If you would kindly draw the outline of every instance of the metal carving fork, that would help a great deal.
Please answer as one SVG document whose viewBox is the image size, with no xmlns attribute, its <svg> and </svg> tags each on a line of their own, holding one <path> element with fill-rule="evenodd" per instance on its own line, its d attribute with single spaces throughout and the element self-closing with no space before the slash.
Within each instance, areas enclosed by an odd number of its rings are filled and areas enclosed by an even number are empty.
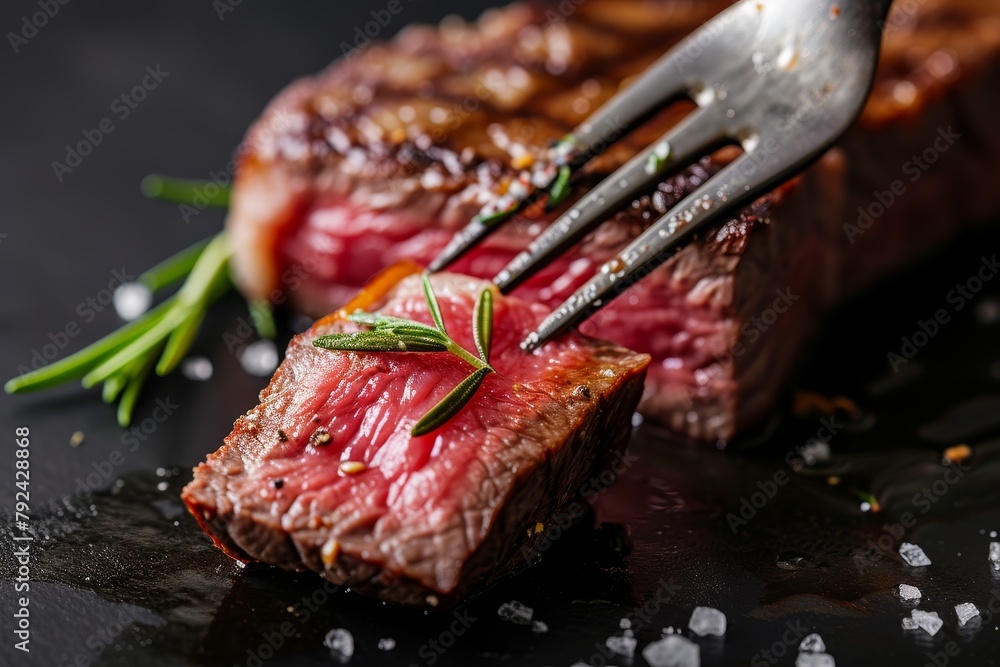
<svg viewBox="0 0 1000 667">
<path fill-rule="evenodd" d="M 549 165 L 537 169 L 462 229 L 428 270 L 439 271 L 468 251 L 507 219 L 544 195 L 551 204 L 564 195 L 571 174 L 606 149 L 607 145 L 670 103 L 688 96 L 698 106 L 684 120 L 580 199 L 493 279 L 503 292 L 510 291 L 641 194 L 651 190 L 666 177 L 728 143 L 741 146 L 744 152 L 653 224 L 549 316 L 521 345 L 530 351 L 581 322 L 668 259 L 715 219 L 731 214 L 807 166 L 835 142 L 858 117 L 872 87 L 881 41 L 881 32 L 892 0 L 741 0 L 689 36 L 551 149 Z"/>
</svg>

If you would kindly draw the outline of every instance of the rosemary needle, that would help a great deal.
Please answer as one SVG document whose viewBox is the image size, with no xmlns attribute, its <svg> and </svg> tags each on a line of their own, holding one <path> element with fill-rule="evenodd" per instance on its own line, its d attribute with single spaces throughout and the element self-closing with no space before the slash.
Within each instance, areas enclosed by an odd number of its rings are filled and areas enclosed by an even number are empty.
<svg viewBox="0 0 1000 667">
<path fill-rule="evenodd" d="M 138 369 L 144 359 L 140 359 L 133 362 L 120 372 L 114 375 L 104 382 L 102 389 L 102 400 L 106 403 L 110 404 L 115 402 L 120 396 L 132 376 Z"/>
<path fill-rule="evenodd" d="M 142 273 L 138 276 L 137 281 L 147 287 L 150 291 L 155 292 L 189 275 L 200 256 L 212 239 L 208 238 L 179 252 Z"/>
<path fill-rule="evenodd" d="M 150 174 L 143 179 L 140 186 L 144 194 L 149 197 L 182 204 L 227 207 L 230 202 L 230 188 L 210 181 L 181 179 L 154 174 Z"/>
<path fill-rule="evenodd" d="M 496 226 L 506 221 L 516 214 L 519 209 L 518 207 L 514 207 L 486 215 L 479 215 L 478 220 L 481 224 L 488 228 Z"/>
<path fill-rule="evenodd" d="M 479 354 L 478 358 L 466 350 L 447 334 L 440 307 L 427 274 L 422 274 L 421 279 L 424 298 L 435 327 L 408 319 L 358 311 L 348 316 L 349 321 L 369 326 L 368 330 L 355 333 L 342 333 L 320 336 L 313 341 L 313 346 L 330 350 L 366 352 L 450 352 L 470 364 L 475 370 L 461 382 L 423 416 L 410 430 L 414 437 L 430 433 L 443 425 L 459 412 L 472 399 L 488 374 L 495 372 L 489 361 L 493 327 L 493 298 L 490 288 L 484 289 L 477 299 L 473 321 L 473 335 Z"/>
<path fill-rule="evenodd" d="M 424 272 L 421 276 L 422 287 L 427 305 L 433 320 L 438 330 L 447 337 L 446 328 L 443 321 L 443 317 L 437 299 L 435 295 L 428 275 Z"/>
<path fill-rule="evenodd" d="M 265 299 L 248 301 L 248 308 L 251 316 L 251 320 L 259 337 L 273 340 L 277 334 L 277 327 L 274 318 L 274 313 L 272 303 Z"/>
<path fill-rule="evenodd" d="M 171 303 L 166 302 L 114 332 L 68 357 L 36 370 L 31 371 L 6 382 L 4 389 L 7 394 L 14 394 L 43 389 L 58 385 L 70 380 L 81 378 L 91 368 L 130 340 L 150 329 L 163 317 Z"/>
<path fill-rule="evenodd" d="M 177 367 L 183 359 L 185 354 L 190 348 L 206 314 L 206 309 L 202 307 L 196 309 L 185 321 L 172 331 L 168 337 L 159 361 L 155 368 L 157 375 L 162 376 L 167 375 Z"/>
<path fill-rule="evenodd" d="M 488 362 L 492 344 L 493 322 L 493 298 L 492 293 L 489 289 L 485 289 L 481 293 L 475 305 L 473 325 L 473 337 L 482 362 Z"/>
<path fill-rule="evenodd" d="M 130 425 L 137 399 L 143 385 L 152 367 L 156 357 L 155 349 L 138 361 L 133 368 L 122 393 L 117 410 L 117 421 L 120 427 L 125 428 Z"/>
<path fill-rule="evenodd" d="M 479 368 L 466 378 L 458 385 L 443 399 L 424 415 L 412 428 L 411 435 L 416 436 L 426 435 L 443 425 L 459 412 L 479 389 L 485 378 L 492 370 L 488 368 Z"/>
<path fill-rule="evenodd" d="M 549 192 L 549 198 L 547 204 L 547 208 L 552 209 L 560 205 L 570 193 L 569 182 L 572 175 L 572 168 L 569 166 L 562 166 L 559 170 L 557 178 L 551 186 Z"/>
</svg>

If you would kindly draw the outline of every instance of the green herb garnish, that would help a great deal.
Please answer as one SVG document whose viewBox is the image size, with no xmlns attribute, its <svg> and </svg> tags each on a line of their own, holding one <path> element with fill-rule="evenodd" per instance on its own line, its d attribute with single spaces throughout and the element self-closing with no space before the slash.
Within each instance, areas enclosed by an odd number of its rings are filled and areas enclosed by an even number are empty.
<svg viewBox="0 0 1000 667">
<path fill-rule="evenodd" d="M 511 208 L 486 215 L 479 214 L 476 219 L 487 228 L 493 227 L 502 223 L 510 219 L 519 209 L 519 205 Z"/>
<path fill-rule="evenodd" d="M 664 161 L 654 154 L 650 154 L 647 160 L 646 167 L 646 172 L 651 175 L 657 174 L 662 168 Z"/>
<path fill-rule="evenodd" d="M 558 175 L 550 188 L 547 206 L 550 209 L 554 208 L 561 204 L 569 194 L 570 190 L 569 186 L 569 182 L 572 175 L 572 168 L 567 165 L 560 167 Z"/>
<path fill-rule="evenodd" d="M 274 310 L 270 301 L 265 299 L 261 300 L 255 300 L 248 302 L 248 308 L 251 316 L 251 320 L 260 338 L 273 339 L 277 336 L 277 326 L 274 319 Z"/>
<path fill-rule="evenodd" d="M 480 357 L 484 361 L 488 361 L 492 343 L 493 321 L 493 295 L 489 289 L 484 289 L 477 300 L 473 323 L 473 335 Z"/>
<path fill-rule="evenodd" d="M 414 426 L 411 431 L 411 435 L 416 436 L 426 435 L 442 426 L 461 410 L 478 390 L 486 377 L 493 370 L 489 368 L 481 368 L 476 370 L 459 384 L 452 391 L 421 418 Z"/>
<path fill-rule="evenodd" d="M 7 393 L 12 394 L 44 389 L 78 378 L 87 389 L 102 383 L 102 399 L 109 403 L 119 400 L 117 419 L 122 428 L 130 424 L 138 394 L 153 367 L 159 375 L 165 375 L 175 368 L 189 348 L 210 304 L 230 288 L 228 262 L 231 252 L 224 232 L 216 237 L 185 250 L 142 274 L 138 280 L 152 289 L 157 289 L 183 278 L 186 270 L 190 273 L 180 290 L 161 304 L 118 330 L 66 358 L 8 381 L 4 388 Z"/>
<path fill-rule="evenodd" d="M 660 142 L 648 156 L 645 170 L 648 175 L 655 175 L 662 171 L 668 163 L 671 153 L 671 148 L 668 142 Z"/>
<path fill-rule="evenodd" d="M 864 491 L 853 487 L 849 490 L 864 503 L 867 503 L 871 512 L 876 513 L 881 512 L 881 507 L 879 502 L 875 495 L 870 492 Z"/>
<path fill-rule="evenodd" d="M 140 186 L 144 194 L 148 197 L 187 205 L 225 207 L 229 206 L 231 190 L 228 186 L 220 185 L 212 181 L 180 179 L 160 175 L 150 174 L 143 179 Z"/>
<path fill-rule="evenodd" d="M 431 326 L 412 320 L 359 311 L 347 316 L 348 321 L 368 326 L 369 330 L 356 333 L 341 333 L 319 337 L 312 342 L 315 347 L 340 351 L 378 352 L 450 352 L 470 364 L 475 370 L 420 419 L 411 430 L 411 435 L 420 436 L 434 431 L 452 418 L 471 400 L 489 373 L 495 372 L 489 361 L 493 328 L 493 297 L 489 288 L 484 289 L 477 299 L 473 321 L 473 334 L 479 357 L 466 350 L 447 334 L 439 305 L 427 274 L 422 274 L 421 279 L 425 300 L 435 325 Z"/>
<path fill-rule="evenodd" d="M 183 284 L 179 291 L 137 319 L 72 355 L 49 365 L 9 380 L 3 387 L 8 394 L 23 393 L 52 387 L 80 378 L 85 388 L 102 384 L 102 399 L 109 404 L 118 401 L 117 420 L 122 427 L 127 427 L 131 422 L 137 399 L 148 375 L 155 368 L 157 375 L 165 375 L 175 369 L 189 349 L 210 305 L 232 288 L 228 268 L 231 251 L 225 233 L 220 233 L 187 248 L 141 274 L 136 280 L 154 293 L 182 280 Z M 229 187 L 211 181 L 178 179 L 151 174 L 142 180 L 141 189 L 148 197 L 195 206 L 228 206 L 231 192 Z M 273 338 L 276 332 L 271 305 L 266 301 L 249 303 L 253 323 L 262 337 Z"/>
<path fill-rule="evenodd" d="M 155 292 L 185 278 L 190 274 L 202 253 L 210 242 L 212 238 L 207 238 L 179 252 L 139 275 L 137 281 L 147 287 L 150 291 Z"/>
</svg>

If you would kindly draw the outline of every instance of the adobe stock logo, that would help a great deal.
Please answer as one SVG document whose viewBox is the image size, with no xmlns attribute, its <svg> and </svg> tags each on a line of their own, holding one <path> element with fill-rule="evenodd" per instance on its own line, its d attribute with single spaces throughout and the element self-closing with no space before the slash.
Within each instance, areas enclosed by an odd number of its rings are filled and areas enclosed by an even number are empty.
<svg viewBox="0 0 1000 667">
<path fill-rule="evenodd" d="M 82 139 L 65 146 L 65 154 L 62 161 L 54 160 L 51 165 L 55 177 L 59 183 L 63 182 L 66 176 L 80 166 L 85 158 L 93 153 L 106 137 L 115 131 L 118 127 L 109 115 L 98 121 L 94 127 L 81 129 Z M 128 91 L 122 93 L 110 103 L 109 111 L 120 121 L 125 121 L 131 114 L 170 74 L 158 64 L 154 66 L 146 66 L 142 79 Z"/>
<path fill-rule="evenodd" d="M 920 154 L 915 154 L 901 166 L 901 172 L 910 178 L 906 180 L 900 179 L 894 180 L 885 191 L 875 191 L 871 194 L 874 200 L 866 207 L 858 207 L 856 223 L 845 223 L 842 227 L 850 243 L 855 244 L 857 239 L 873 226 L 898 200 L 906 195 L 912 185 L 918 182 L 962 136 L 949 127 L 939 128 L 936 137 Z"/>
<path fill-rule="evenodd" d="M 37 35 L 59 12 L 62 6 L 68 4 L 71 0 L 39 0 L 37 4 L 40 10 L 30 15 L 22 16 L 20 30 L 16 32 L 8 32 L 7 37 L 15 54 L 19 53 L 21 48 Z"/>
<path fill-rule="evenodd" d="M 983 255 L 976 270 L 965 279 L 957 283 L 945 296 L 945 300 L 951 309 L 937 308 L 928 319 L 919 319 L 911 334 L 901 336 L 899 349 L 887 352 L 887 359 L 893 371 L 897 372 L 906 364 L 913 359 L 942 331 L 943 327 L 952 321 L 952 314 L 962 311 L 1000 272 L 1000 262 L 995 254 L 989 257 Z"/>
</svg>

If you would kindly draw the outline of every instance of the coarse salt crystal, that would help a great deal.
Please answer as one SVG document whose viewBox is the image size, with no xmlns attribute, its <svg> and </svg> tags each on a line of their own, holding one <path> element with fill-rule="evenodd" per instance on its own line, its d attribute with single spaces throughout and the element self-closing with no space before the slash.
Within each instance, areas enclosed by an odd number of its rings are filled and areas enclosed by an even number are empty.
<svg viewBox="0 0 1000 667">
<path fill-rule="evenodd" d="M 964 626 L 970 621 L 980 616 L 980 613 L 978 609 L 974 604 L 966 602 L 955 606 L 956 615 L 958 616 L 959 625 Z"/>
<path fill-rule="evenodd" d="M 608 649 L 624 657 L 633 658 L 637 644 L 637 640 L 633 637 L 623 636 L 612 636 L 607 638 L 605 644 Z"/>
<path fill-rule="evenodd" d="M 936 612 L 928 612 L 915 609 L 911 611 L 911 617 L 917 626 L 932 636 L 936 634 L 944 624 Z"/>
<path fill-rule="evenodd" d="M 330 651 L 333 656 L 346 659 L 351 657 L 354 652 L 354 641 L 353 636 L 348 630 L 341 628 L 337 628 L 329 631 L 326 636 L 323 643 Z"/>
<path fill-rule="evenodd" d="M 812 633 L 804 638 L 800 644 L 799 649 L 800 652 L 811 653 L 826 653 L 826 648 L 825 643 L 820 635 L 816 633 Z"/>
<path fill-rule="evenodd" d="M 669 635 L 646 646 L 642 652 L 642 656 L 651 667 L 700 667 L 700 649 L 698 645 L 682 636 L 674 634 Z"/>
<path fill-rule="evenodd" d="M 922 548 L 915 544 L 903 542 L 899 548 L 899 553 L 903 560 L 909 565 L 915 567 L 922 567 L 931 565 L 931 560 L 927 557 Z"/>
<path fill-rule="evenodd" d="M 688 625 L 689 629 L 694 633 L 700 636 L 721 636 L 725 634 L 727 626 L 726 617 L 724 613 L 716 609 L 709 607 L 696 607 L 693 611 Z"/>
<path fill-rule="evenodd" d="M 533 617 L 533 609 L 515 600 L 510 602 L 502 604 L 497 611 L 498 616 L 503 620 L 520 625 L 530 625 Z"/>
</svg>

